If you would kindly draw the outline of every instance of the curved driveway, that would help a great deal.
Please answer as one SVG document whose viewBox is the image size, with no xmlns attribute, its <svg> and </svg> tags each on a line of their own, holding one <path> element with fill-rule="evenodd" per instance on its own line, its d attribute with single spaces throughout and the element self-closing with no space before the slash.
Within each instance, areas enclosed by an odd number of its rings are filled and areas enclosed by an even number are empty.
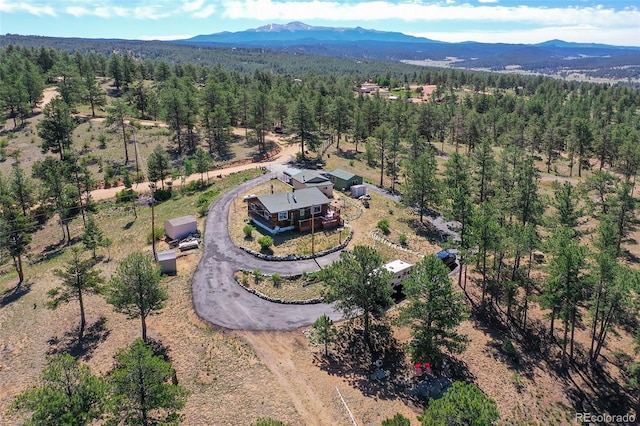
<svg viewBox="0 0 640 426">
<path fill-rule="evenodd" d="M 339 258 L 339 252 L 312 260 L 296 261 L 267 261 L 259 259 L 245 252 L 234 245 L 228 234 L 228 211 L 235 199 L 239 214 L 244 214 L 245 204 L 236 200 L 239 194 L 258 184 L 268 181 L 274 173 L 268 173 L 257 178 L 247 182 L 220 196 L 210 207 L 206 222 L 203 245 L 204 253 L 194 275 L 192 285 L 193 301 L 196 312 L 202 318 L 216 325 L 231 329 L 252 330 L 292 330 L 312 323 L 323 314 L 327 314 L 335 321 L 343 317 L 332 305 L 324 304 L 296 305 L 273 303 L 260 298 L 242 288 L 234 281 L 233 274 L 238 270 L 243 269 L 252 270 L 257 269 L 268 274 L 276 272 L 285 275 L 299 274 L 305 271 L 311 272 L 330 264 Z"/>
</svg>

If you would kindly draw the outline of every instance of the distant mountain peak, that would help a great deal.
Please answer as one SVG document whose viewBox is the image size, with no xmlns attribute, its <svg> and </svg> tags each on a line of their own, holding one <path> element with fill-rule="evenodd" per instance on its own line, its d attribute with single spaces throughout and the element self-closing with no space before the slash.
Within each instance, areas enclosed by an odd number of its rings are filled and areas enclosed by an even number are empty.
<svg viewBox="0 0 640 426">
<path fill-rule="evenodd" d="M 276 32 L 289 31 L 293 32 L 298 31 L 304 31 L 333 30 L 340 30 L 341 28 L 326 27 L 314 26 L 303 23 L 304 22 L 295 21 L 285 24 L 281 24 L 273 23 L 262 26 L 254 29 L 247 30 L 253 32 Z"/>
</svg>

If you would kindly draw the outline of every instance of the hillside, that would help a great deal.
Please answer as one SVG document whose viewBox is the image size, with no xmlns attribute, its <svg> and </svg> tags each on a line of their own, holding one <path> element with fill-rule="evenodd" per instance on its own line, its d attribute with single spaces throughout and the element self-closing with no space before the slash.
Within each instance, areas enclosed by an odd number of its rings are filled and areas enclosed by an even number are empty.
<svg viewBox="0 0 640 426">
<path fill-rule="evenodd" d="M 182 410 L 183 424 L 247 425 L 266 415 L 292 425 L 352 425 L 346 406 L 361 425 L 377 425 L 399 413 L 418 425 L 418 415 L 438 405 L 424 396 L 432 381 L 414 366 L 428 362 L 443 379 L 473 386 L 505 425 L 578 424 L 577 413 L 638 414 L 640 290 L 637 174 L 640 169 L 639 92 L 631 87 L 559 81 L 551 78 L 405 66 L 386 70 L 381 62 L 370 61 L 370 74 L 351 73 L 344 64 L 358 61 L 304 56 L 302 75 L 255 69 L 295 55 L 228 49 L 237 66 L 246 52 L 246 70 L 139 58 L 124 50 L 106 55 L 15 45 L 0 51 L 0 301 L 0 424 L 21 424 L 30 412 L 8 410 L 15 397 L 36 382 L 49 357 L 68 352 L 102 378 L 114 367 L 114 355 L 141 335 L 141 321 L 116 312 L 103 294 L 86 294 L 86 338 L 78 339 L 80 312 L 77 299 L 49 310 L 53 290 L 63 284 L 59 272 L 72 260 L 75 248 L 108 283 L 129 253 L 163 251 L 175 242 L 162 238 L 164 220 L 193 214 L 204 237 L 199 249 L 178 253 L 176 275 L 161 278 L 169 296 L 162 308 L 147 318 L 148 336 L 162 344 L 176 374 L 164 384 L 183 387 L 190 393 Z M 370 200 L 359 200 L 336 190 L 325 222 L 340 212 L 354 234 L 346 249 L 372 253 L 368 266 L 332 276 L 315 273 L 320 266 L 329 271 L 339 254 L 272 266 L 237 246 L 263 250 L 263 254 L 303 255 L 344 242 L 346 233 L 325 229 L 269 235 L 247 225 L 253 208 L 244 195 L 268 195 L 288 186 L 274 180 L 290 167 L 349 171 L 363 177 Z M 281 279 L 296 269 L 294 284 L 315 298 L 340 283 L 348 290 L 379 282 L 358 301 L 372 302 L 368 343 L 362 317 L 339 322 L 326 356 L 322 344 L 312 343 L 309 327 L 264 330 L 272 317 L 296 325 L 331 307 L 286 303 L 275 308 L 253 291 L 292 301 Z M 380 266 L 396 258 L 415 265 L 426 259 L 436 266 L 415 276 L 394 298 Z M 438 329 L 417 328 L 424 316 L 407 317 L 405 307 L 435 300 L 426 312 L 439 314 Z M 225 329 L 219 317 L 203 317 L 208 305 L 223 317 L 246 319 L 250 331 Z M 104 235 L 93 260 L 88 233 L 91 217 Z M 445 248 L 456 252 L 457 268 L 450 272 L 433 254 Z M 289 211 L 260 217 L 290 221 Z M 467 338 L 450 345 L 446 339 L 455 334 Z M 344 74 L 329 72 L 334 63 Z M 149 184 L 156 184 L 153 202 Z"/>
</svg>

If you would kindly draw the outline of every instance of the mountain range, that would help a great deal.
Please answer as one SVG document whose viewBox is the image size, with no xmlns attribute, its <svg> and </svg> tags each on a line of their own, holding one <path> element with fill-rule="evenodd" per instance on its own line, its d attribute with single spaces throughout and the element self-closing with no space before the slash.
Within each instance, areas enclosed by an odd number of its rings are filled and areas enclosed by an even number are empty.
<svg viewBox="0 0 640 426">
<path fill-rule="evenodd" d="M 640 78 L 640 47 L 631 47 L 586 43 L 574 43 L 555 39 L 536 44 L 521 44 L 468 42 L 450 43 L 412 36 L 397 32 L 380 31 L 358 27 L 352 28 L 312 26 L 299 22 L 293 22 L 286 24 L 271 24 L 239 32 L 223 32 L 198 36 L 174 42 L 193 45 L 227 47 L 258 47 L 267 49 L 323 55 L 373 59 L 398 60 L 415 62 L 426 61 L 447 61 L 456 67 L 495 70 L 503 70 L 509 67 L 548 74 L 570 69 L 589 70 L 628 67 L 627 77 Z"/>
</svg>

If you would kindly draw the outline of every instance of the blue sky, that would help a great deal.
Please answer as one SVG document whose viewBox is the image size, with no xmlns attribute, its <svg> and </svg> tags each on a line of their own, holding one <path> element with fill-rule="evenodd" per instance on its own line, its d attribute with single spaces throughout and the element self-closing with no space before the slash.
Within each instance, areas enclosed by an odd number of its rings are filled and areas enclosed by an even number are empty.
<svg viewBox="0 0 640 426">
<path fill-rule="evenodd" d="M 640 2 L 636 0 L 453 0 L 369 0 L 95 0 L 0 0 L 0 34 L 10 33 L 30 35 L 100 38 L 153 39 L 173 39 L 226 31 L 240 31 L 272 23 L 284 23 L 299 21 L 312 25 L 348 27 L 358 26 L 385 31 L 396 31 L 443 41 L 468 41 L 522 43 L 535 43 L 553 39 L 577 42 L 590 42 L 632 46 L 640 46 Z"/>
</svg>

